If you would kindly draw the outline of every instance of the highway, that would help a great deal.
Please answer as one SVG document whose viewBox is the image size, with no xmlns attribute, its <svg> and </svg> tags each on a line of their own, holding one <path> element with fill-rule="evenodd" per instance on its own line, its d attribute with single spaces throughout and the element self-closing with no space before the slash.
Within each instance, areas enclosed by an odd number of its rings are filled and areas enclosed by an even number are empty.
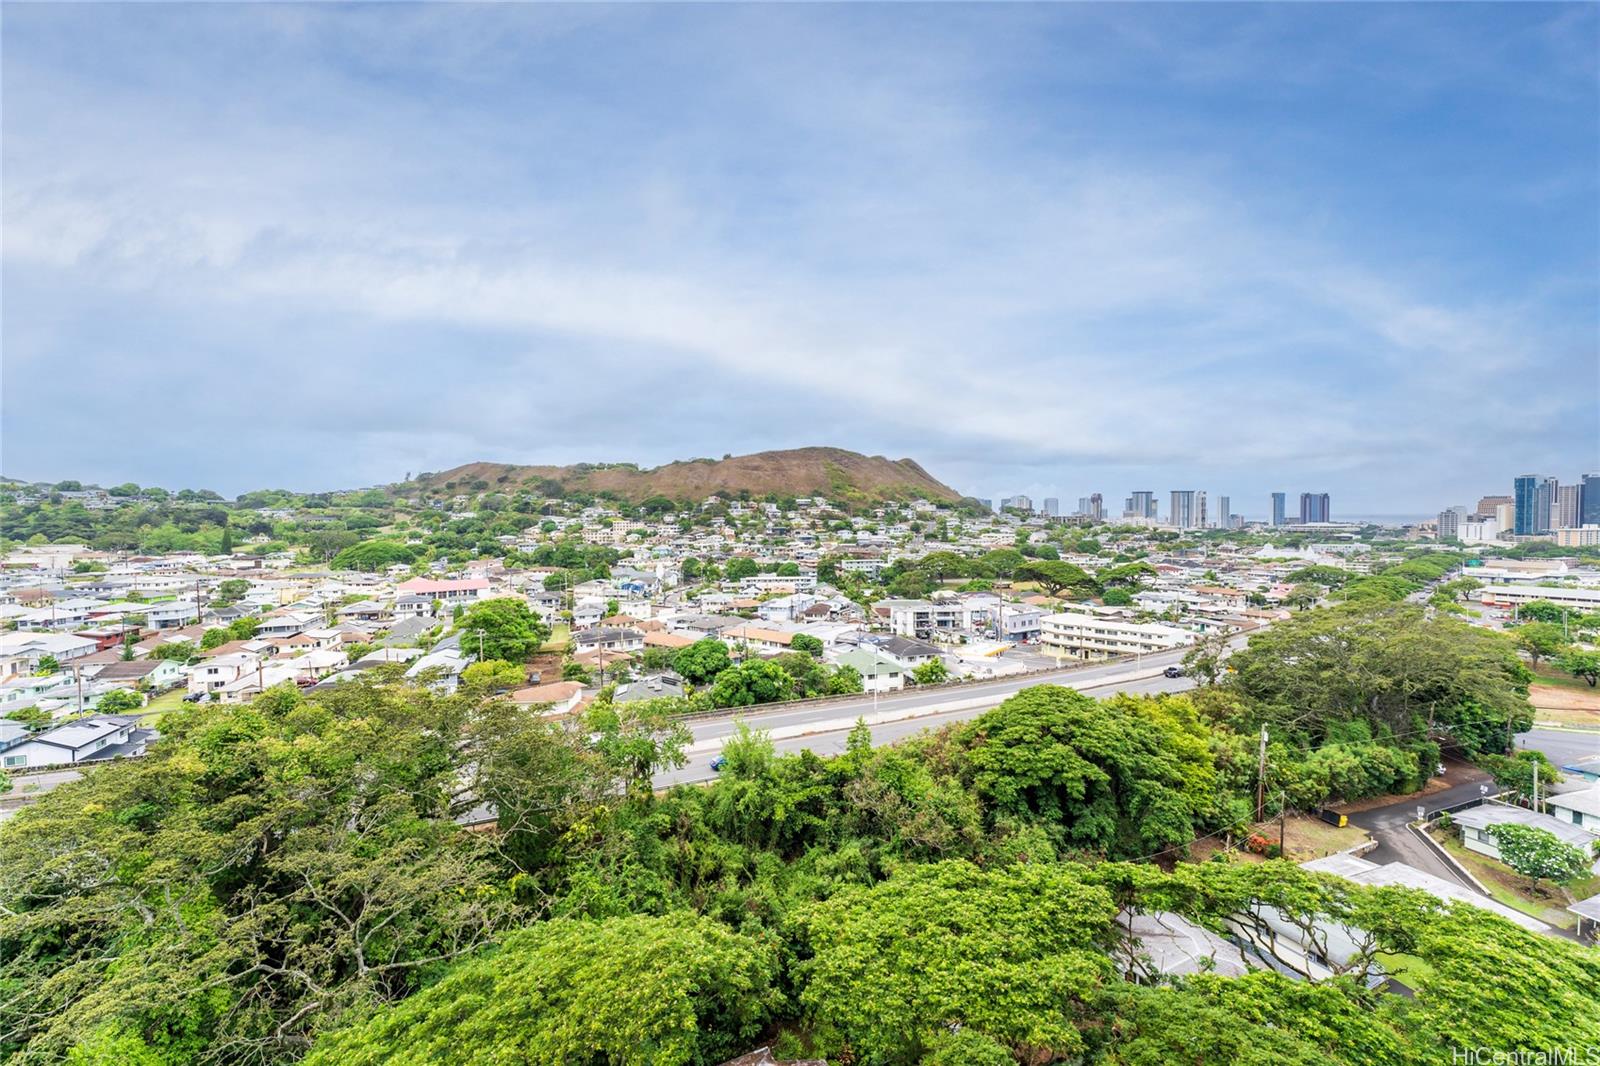
<svg viewBox="0 0 1600 1066">
<path fill-rule="evenodd" d="M 913 689 L 879 696 L 856 696 L 800 706 L 780 705 L 768 709 L 746 708 L 735 714 L 689 720 L 692 739 L 686 751 L 689 760 L 683 767 L 655 775 L 657 788 L 709 780 L 716 776 L 710 765 L 741 720 L 753 728 L 768 732 L 780 754 L 808 749 L 823 756 L 844 752 L 848 734 L 859 718 L 868 721 L 875 747 L 892 744 L 926 730 L 974 718 L 1022 689 L 1046 683 L 1074 688 L 1098 698 L 1122 692 L 1147 693 L 1181 691 L 1194 685 L 1189 678 L 1169 679 L 1161 675 L 1166 667 L 1180 663 L 1187 648 L 1147 656 L 1138 661 L 1039 672 L 1005 678 L 922 690 Z"/>
</svg>

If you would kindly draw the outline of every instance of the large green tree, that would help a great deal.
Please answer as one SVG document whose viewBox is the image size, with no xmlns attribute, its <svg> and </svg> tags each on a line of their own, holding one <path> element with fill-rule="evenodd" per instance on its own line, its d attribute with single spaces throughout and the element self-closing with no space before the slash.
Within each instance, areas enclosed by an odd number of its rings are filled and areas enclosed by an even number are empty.
<svg viewBox="0 0 1600 1066">
<path fill-rule="evenodd" d="M 1187 701 L 1127 698 L 1098 702 L 1072 689 L 1042 684 L 1019 693 L 958 731 L 962 773 L 996 817 L 1011 816 L 1039 821 L 1063 846 L 1117 857 L 1150 853 L 1185 845 L 1224 815 L 1206 729 Z"/>
<path fill-rule="evenodd" d="M 456 630 L 462 634 L 462 648 L 464 652 L 476 653 L 479 649 L 478 637 L 482 634 L 482 655 L 485 660 L 502 660 L 513 663 L 523 663 L 549 639 L 550 630 L 547 624 L 533 612 L 523 600 L 510 598 L 497 598 L 476 603 L 468 607 L 457 623 Z"/>
<path fill-rule="evenodd" d="M 1587 872 L 1592 857 L 1586 850 L 1567 844 L 1546 829 L 1513 823 L 1494 826 L 1490 831 L 1505 863 L 1534 881 L 1542 879 L 1560 883 L 1569 881 Z"/>
<path fill-rule="evenodd" d="M 717 707 L 746 706 L 777 701 L 791 697 L 794 687 L 794 679 L 776 662 L 754 659 L 726 670 L 717 676 L 710 693 L 711 702 Z"/>
<path fill-rule="evenodd" d="M 1513 631 L 1513 636 L 1518 646 L 1527 653 L 1536 664 L 1542 659 L 1557 657 L 1570 646 L 1566 636 L 1559 624 L 1541 621 L 1535 621 L 1518 625 Z"/>
<path fill-rule="evenodd" d="M 165 715 L 162 742 L 146 758 L 115 763 L 53 791 L 6 823 L 0 869 L 0 952 L 5 994 L 0 996 L 0 1054 L 26 1049 L 20 1061 L 57 1060 L 87 1035 L 111 1027 L 172 1062 L 277 1062 L 299 1056 L 313 1033 L 354 1007 L 406 996 L 448 961 L 473 949 L 505 926 L 518 910 L 495 880 L 489 840 L 459 829 L 455 799 L 465 769 L 457 746 L 472 703 L 415 689 L 351 683 L 307 703 L 289 685 L 242 706 L 204 704 Z"/>
<path fill-rule="evenodd" d="M 1050 560 L 1034 560 L 1014 572 L 1018 580 L 1036 582 L 1046 594 L 1053 596 L 1066 592 L 1081 595 L 1096 595 L 1101 588 L 1092 576 L 1073 564 Z"/>
<path fill-rule="evenodd" d="M 673 667 L 686 682 L 695 685 L 702 685 L 712 680 L 719 674 L 733 665 L 727 645 L 714 637 L 706 637 L 677 651 L 673 659 Z"/>
<path fill-rule="evenodd" d="M 1557 667 L 1573 676 L 1584 679 L 1590 687 L 1595 687 L 1600 680 L 1600 651 L 1591 651 L 1575 648 L 1569 648 L 1559 654 L 1556 663 Z"/>
</svg>

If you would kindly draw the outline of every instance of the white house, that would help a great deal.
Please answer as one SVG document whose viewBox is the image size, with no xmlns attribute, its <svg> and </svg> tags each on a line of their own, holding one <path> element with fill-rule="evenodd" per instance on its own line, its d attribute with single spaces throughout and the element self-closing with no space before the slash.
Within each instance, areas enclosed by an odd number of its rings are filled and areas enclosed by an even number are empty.
<svg viewBox="0 0 1600 1066">
<path fill-rule="evenodd" d="M 138 718 L 116 715 L 93 716 L 52 728 L 6 748 L 0 754 L 0 768 L 14 770 L 80 763 L 121 756 L 143 754 L 145 743 L 154 736 L 153 731 L 140 728 Z"/>
<path fill-rule="evenodd" d="M 859 649 L 839 656 L 837 665 L 853 667 L 862 675 L 864 692 L 883 692 L 899 690 L 904 687 L 906 670 L 901 663 L 875 650 Z"/>
<path fill-rule="evenodd" d="M 180 628 L 198 620 L 200 614 L 194 601 L 178 600 L 169 602 L 148 604 L 145 611 L 148 626 L 157 629 L 169 629 Z"/>
<path fill-rule="evenodd" d="M 190 693 L 208 694 L 220 692 L 247 672 L 254 673 L 263 661 L 260 656 L 246 652 L 237 652 L 210 658 L 192 667 L 189 674 L 188 689 Z"/>
<path fill-rule="evenodd" d="M 1453 824 L 1460 828 L 1463 846 L 1496 859 L 1501 858 L 1497 840 L 1491 831 L 1498 826 L 1509 824 L 1519 824 L 1548 831 L 1564 843 L 1581 849 L 1586 856 L 1592 856 L 1598 838 L 1586 829 L 1567 821 L 1520 807 L 1492 802 L 1455 813 L 1452 817 Z"/>
<path fill-rule="evenodd" d="M 607 627 L 595 628 L 576 633 L 573 637 L 576 652 L 600 650 L 622 652 L 628 652 L 640 650 L 644 647 L 643 634 L 640 630 L 630 627 Z"/>
<path fill-rule="evenodd" d="M 76 687 L 72 673 L 63 672 L 45 676 L 30 674 L 20 674 L 0 681 L 0 716 L 7 715 L 13 710 L 34 705 L 45 699 L 58 696 L 64 696 L 74 691 Z"/>
<path fill-rule="evenodd" d="M 792 632 L 786 632 L 743 624 L 723 631 L 721 638 L 732 646 L 744 645 L 754 652 L 761 653 L 779 653 L 788 651 L 796 634 Z"/>
<path fill-rule="evenodd" d="M 301 675 L 297 659 L 264 662 L 257 669 L 242 671 L 238 677 L 222 686 L 217 694 L 222 702 L 231 703 L 246 701 L 276 685 L 297 680 Z"/>
<path fill-rule="evenodd" d="M 540 706 L 544 708 L 541 713 L 547 716 L 555 716 L 570 713 L 582 699 L 582 685 L 575 681 L 561 681 L 519 689 L 511 693 L 510 700 L 523 707 Z"/>
<path fill-rule="evenodd" d="M 295 680 L 319 680 L 349 665 L 348 655 L 340 648 L 319 648 L 307 652 L 287 661 L 296 669 Z"/>
<path fill-rule="evenodd" d="M 263 638 L 288 637 L 301 633 L 321 620 L 316 615 L 302 612 L 265 616 L 259 620 L 256 635 Z"/>
<path fill-rule="evenodd" d="M 1582 828 L 1600 837 L 1600 782 L 1595 782 L 1589 788 L 1548 796 L 1545 803 L 1552 817 Z"/>
<path fill-rule="evenodd" d="M 99 647 L 95 640 L 70 634 L 28 632 L 0 633 L 0 678 L 36 673 L 40 660 L 50 655 L 60 663 L 67 664 L 72 660 L 93 654 Z"/>
<path fill-rule="evenodd" d="M 184 679 L 183 667 L 176 661 L 165 659 L 145 659 L 147 660 L 119 661 L 104 664 L 96 668 L 85 668 L 84 673 L 89 677 L 89 670 L 94 669 L 93 678 L 98 683 L 105 683 L 120 687 L 133 688 L 141 684 L 158 691 L 183 683 Z"/>
<path fill-rule="evenodd" d="M 431 687 L 450 695 L 455 692 L 459 685 L 460 676 L 467 663 L 458 646 L 438 647 L 417 659 L 404 675 L 408 679 L 417 680 L 425 673 L 429 675 Z"/>
</svg>

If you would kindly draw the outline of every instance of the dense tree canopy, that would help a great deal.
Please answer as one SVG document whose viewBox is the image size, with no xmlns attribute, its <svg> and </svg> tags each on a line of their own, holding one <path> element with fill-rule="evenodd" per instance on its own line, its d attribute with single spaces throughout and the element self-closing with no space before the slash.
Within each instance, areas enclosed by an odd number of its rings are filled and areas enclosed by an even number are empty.
<svg viewBox="0 0 1600 1066">
<path fill-rule="evenodd" d="M 1469 753 L 1506 750 L 1510 736 L 1532 724 L 1527 692 L 1530 676 L 1508 641 L 1496 633 L 1447 618 L 1425 619 L 1423 607 L 1411 605 L 1351 605 L 1301 613 L 1250 636 L 1248 646 L 1229 658 L 1231 686 L 1250 701 L 1252 724 L 1267 724 L 1277 731 L 1321 742 L 1337 723 L 1364 720 L 1375 730 L 1414 738 L 1435 730 Z"/>
<path fill-rule="evenodd" d="M 361 542 L 342 549 L 332 560 L 331 565 L 334 569 L 344 569 L 368 571 L 381 570 L 396 564 L 410 564 L 418 557 L 414 548 L 395 540 L 375 539 Z"/>
<path fill-rule="evenodd" d="M 362 1026 L 333 1035 L 307 1059 L 309 1066 L 469 1066 L 490 1061 L 555 1066 L 618 1064 L 677 1066 L 716 1062 L 747 1049 L 784 1000 L 776 985 L 778 962 L 773 942 L 740 935 L 713 921 L 678 912 L 663 917 L 633 916 L 594 921 L 558 919 L 513 934 L 495 953 L 456 968 L 440 983 Z"/>
<path fill-rule="evenodd" d="M 1117 905 L 1105 889 L 1084 883 L 1072 867 L 1024 864 L 986 872 L 964 861 L 909 867 L 874 887 L 847 889 L 799 914 L 801 948 L 811 956 L 799 969 L 805 988 L 800 1000 L 831 1053 L 848 1046 L 863 1064 L 916 1063 L 953 1028 L 971 1031 L 1028 1061 L 1048 1062 L 1079 1052 L 1084 1044 L 1074 1023 L 1075 1005 L 1088 1000 L 1113 973 L 1109 954 Z"/>
</svg>

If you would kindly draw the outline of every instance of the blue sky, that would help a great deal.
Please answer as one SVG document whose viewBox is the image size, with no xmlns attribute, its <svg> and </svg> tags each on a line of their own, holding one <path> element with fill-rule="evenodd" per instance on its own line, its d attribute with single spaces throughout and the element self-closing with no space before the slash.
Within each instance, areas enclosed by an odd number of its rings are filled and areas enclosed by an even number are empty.
<svg viewBox="0 0 1600 1066">
<path fill-rule="evenodd" d="M 1263 514 L 1271 489 L 1331 491 L 1336 512 L 1422 512 L 1473 501 L 1527 470 L 1569 478 L 1600 467 L 1600 9 L 1582 5 L 423 6 L 7 5 L 3 33 L 3 470 L 10 475 L 246 490 L 367 485 L 473 460 L 644 462 L 823 443 L 916 460 L 964 492 L 1062 497 L 1192 487 L 1232 496 L 1236 512 Z"/>
</svg>

